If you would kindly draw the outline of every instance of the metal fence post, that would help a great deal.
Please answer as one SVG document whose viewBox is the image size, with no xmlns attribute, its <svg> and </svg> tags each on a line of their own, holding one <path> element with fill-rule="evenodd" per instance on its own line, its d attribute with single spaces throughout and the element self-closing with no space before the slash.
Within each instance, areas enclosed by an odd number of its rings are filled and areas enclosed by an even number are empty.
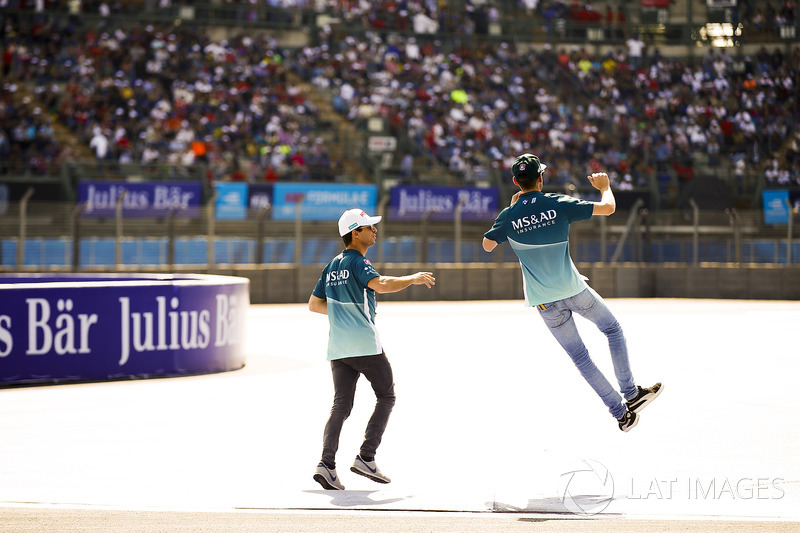
<svg viewBox="0 0 800 533">
<path fill-rule="evenodd" d="M 302 205 L 305 198 L 305 194 L 300 194 L 297 200 L 295 208 L 295 239 L 294 262 L 297 268 L 301 266 L 302 256 L 303 237 L 302 226 Z"/>
<path fill-rule="evenodd" d="M 689 203 L 692 209 L 693 213 L 693 264 L 696 265 L 699 263 L 699 216 L 700 218 L 699 208 L 694 198 L 690 198 Z"/>
<path fill-rule="evenodd" d="M 386 232 L 386 227 L 385 216 L 386 207 L 390 199 L 390 195 L 384 194 L 380 201 L 378 205 L 378 211 L 377 215 L 381 217 L 382 231 L 385 236 Z M 382 243 L 385 237 L 378 240 L 377 245 L 378 246 L 377 253 L 377 264 L 383 264 L 384 257 L 384 253 L 385 245 Z"/>
<path fill-rule="evenodd" d="M 735 208 L 725 210 L 729 217 L 729 220 L 732 227 L 734 243 L 734 263 L 741 263 L 741 239 L 738 213 Z"/>
<path fill-rule="evenodd" d="M 72 272 L 76 272 L 79 270 L 80 262 L 80 244 L 81 236 L 80 223 L 82 214 L 86 206 L 85 203 L 80 203 L 74 208 L 72 215 Z"/>
<path fill-rule="evenodd" d="M 787 265 L 792 265 L 792 251 L 793 229 L 793 209 L 790 201 L 787 200 L 788 213 L 787 234 Z"/>
<path fill-rule="evenodd" d="M 123 234 L 123 201 L 127 193 L 127 191 L 123 189 L 119 196 L 116 198 L 115 213 L 116 233 L 115 246 L 115 267 L 118 271 L 121 263 L 121 249 Z"/>
<path fill-rule="evenodd" d="M 167 262 L 171 270 L 174 266 L 175 262 L 175 213 L 177 209 L 174 205 L 169 211 L 167 217 Z"/>
<path fill-rule="evenodd" d="M 206 210 L 208 218 L 207 222 L 208 224 L 207 247 L 207 260 L 209 269 L 213 268 L 215 264 L 215 255 L 214 251 L 215 237 L 215 204 L 217 196 L 217 192 L 215 188 L 211 194 Z"/>
<path fill-rule="evenodd" d="M 266 206 L 259 210 L 256 218 L 257 222 L 257 235 L 255 264 L 260 265 L 263 263 L 265 230 L 264 232 L 264 222 L 266 215 L 270 210 L 271 206 Z"/>
<path fill-rule="evenodd" d="M 644 201 L 639 197 L 634 203 L 632 207 L 626 223 L 625 229 L 618 242 L 614 253 L 611 259 L 611 263 L 617 263 L 622 253 L 626 241 L 628 237 L 634 229 L 635 225 L 638 223 L 639 217 L 639 209 L 644 205 Z"/>
<path fill-rule="evenodd" d="M 420 249 L 418 255 L 420 263 L 427 264 L 428 260 L 428 251 L 429 229 L 429 221 L 431 213 L 438 211 L 438 209 L 434 207 L 428 207 L 421 217 L 421 240 Z"/>
<path fill-rule="evenodd" d="M 455 256 L 454 258 L 456 263 L 462 263 L 462 213 L 466 198 L 461 197 L 459 200 L 455 208 L 454 217 L 454 229 L 455 235 L 454 250 Z"/>
<path fill-rule="evenodd" d="M 640 216 L 643 222 L 644 232 L 643 255 L 642 260 L 650 264 L 651 260 L 652 238 L 649 211 L 646 207 L 640 210 Z"/>
<path fill-rule="evenodd" d="M 19 238 L 16 253 L 16 267 L 19 271 L 23 267 L 24 259 L 24 249 L 26 240 L 27 226 L 27 207 L 30 199 L 34 193 L 34 188 L 27 188 L 27 190 L 20 202 Z"/>
<path fill-rule="evenodd" d="M 600 259 L 601 263 L 606 263 L 607 259 L 607 216 L 600 216 Z"/>
</svg>

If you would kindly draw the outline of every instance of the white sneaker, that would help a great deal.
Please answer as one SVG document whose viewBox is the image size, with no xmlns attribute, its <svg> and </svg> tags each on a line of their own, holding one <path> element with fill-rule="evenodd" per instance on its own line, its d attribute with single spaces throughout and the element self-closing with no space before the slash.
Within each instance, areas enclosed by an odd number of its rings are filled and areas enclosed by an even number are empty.
<svg viewBox="0 0 800 533">
<path fill-rule="evenodd" d="M 388 483 L 392 480 L 380 471 L 377 466 L 375 461 L 366 461 L 359 455 L 357 455 L 351 469 L 351 471 L 368 478 L 379 483 Z"/>
<path fill-rule="evenodd" d="M 336 469 L 328 469 L 323 462 L 320 462 L 317 467 L 313 479 L 316 481 L 326 490 L 344 490 L 345 488 L 341 482 L 336 472 Z"/>
</svg>

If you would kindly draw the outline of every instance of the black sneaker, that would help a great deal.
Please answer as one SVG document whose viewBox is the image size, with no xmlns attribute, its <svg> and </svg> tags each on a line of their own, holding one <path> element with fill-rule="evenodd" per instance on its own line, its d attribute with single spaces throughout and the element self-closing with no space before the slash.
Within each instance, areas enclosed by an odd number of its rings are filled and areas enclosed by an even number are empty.
<svg viewBox="0 0 800 533">
<path fill-rule="evenodd" d="M 628 432 L 628 431 L 637 425 L 639 416 L 634 412 L 625 410 L 626 411 L 622 418 L 618 419 L 619 428 L 624 432 Z"/>
<path fill-rule="evenodd" d="M 648 388 L 637 387 L 638 392 L 635 398 L 626 401 L 626 405 L 629 411 L 636 413 L 639 413 L 642 409 L 659 396 L 663 389 L 662 385 L 660 382 Z"/>
</svg>

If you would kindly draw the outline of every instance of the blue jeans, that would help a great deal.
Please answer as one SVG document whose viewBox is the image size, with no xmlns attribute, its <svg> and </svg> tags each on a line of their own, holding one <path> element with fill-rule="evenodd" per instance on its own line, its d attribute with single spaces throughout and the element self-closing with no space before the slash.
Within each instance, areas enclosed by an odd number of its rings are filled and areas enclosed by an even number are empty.
<svg viewBox="0 0 800 533">
<path fill-rule="evenodd" d="M 365 437 L 359 452 L 361 456 L 372 460 L 380 443 L 396 399 L 395 394 L 392 368 L 385 353 L 376 355 L 345 358 L 331 361 L 334 390 L 334 400 L 330 415 L 324 430 L 323 442 L 322 461 L 331 468 L 335 468 L 335 457 L 338 449 L 340 435 L 344 421 L 349 417 L 353 406 L 358 378 L 363 374 L 371 384 L 376 397 L 376 405 L 365 432 Z"/>
<path fill-rule="evenodd" d="M 603 401 L 613 416 L 618 419 L 624 415 L 625 409 L 621 397 L 595 365 L 577 330 L 573 317 L 573 312 L 594 323 L 608 338 L 611 357 L 617 382 L 625 399 L 630 399 L 636 396 L 637 390 L 630 368 L 626 341 L 621 327 L 600 296 L 589 287 L 574 296 L 554 302 L 536 306 L 545 322 L 556 339 L 566 351 L 584 378 Z"/>
</svg>

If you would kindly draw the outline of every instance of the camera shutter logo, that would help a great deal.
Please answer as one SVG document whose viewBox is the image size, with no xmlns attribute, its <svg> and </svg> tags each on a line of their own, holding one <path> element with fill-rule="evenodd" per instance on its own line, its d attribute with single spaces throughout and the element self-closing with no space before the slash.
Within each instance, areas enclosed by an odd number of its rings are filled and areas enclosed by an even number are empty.
<svg viewBox="0 0 800 533">
<path fill-rule="evenodd" d="M 597 514 L 606 509 L 614 497 L 614 483 L 613 478 L 607 468 L 599 462 L 589 459 L 582 459 L 583 467 L 561 474 L 558 483 L 558 494 L 561 502 L 567 510 L 573 513 L 586 515 Z"/>
</svg>

